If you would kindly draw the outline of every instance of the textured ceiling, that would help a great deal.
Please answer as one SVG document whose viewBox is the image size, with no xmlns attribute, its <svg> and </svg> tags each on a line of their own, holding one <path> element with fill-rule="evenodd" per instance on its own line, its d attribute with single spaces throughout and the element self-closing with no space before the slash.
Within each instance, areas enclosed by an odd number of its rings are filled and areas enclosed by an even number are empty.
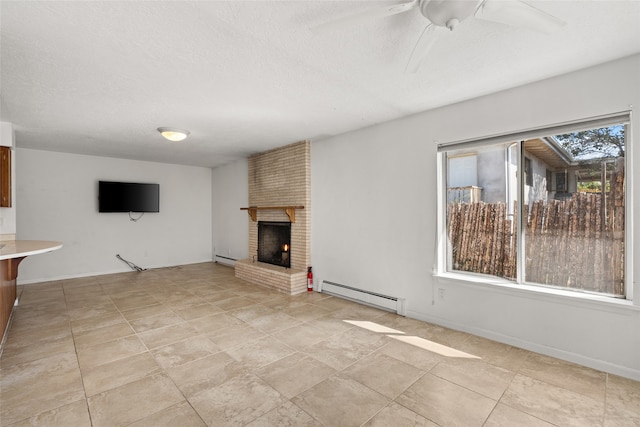
<svg viewBox="0 0 640 427">
<path fill-rule="evenodd" d="M 305 139 L 315 140 L 582 68 L 640 52 L 640 1 L 532 1 L 528 2 L 568 23 L 563 29 L 551 35 L 476 19 L 464 21 L 456 29 L 441 36 L 417 74 L 403 72 L 416 40 L 427 23 L 418 10 L 330 31 L 311 31 L 313 27 L 381 3 L 368 1 L 0 1 L 1 28 L 0 120 L 14 123 L 17 147 L 213 167 L 268 149 Z M 179 144 L 163 140 L 155 129 L 161 125 L 189 129 L 192 136 Z"/>
</svg>

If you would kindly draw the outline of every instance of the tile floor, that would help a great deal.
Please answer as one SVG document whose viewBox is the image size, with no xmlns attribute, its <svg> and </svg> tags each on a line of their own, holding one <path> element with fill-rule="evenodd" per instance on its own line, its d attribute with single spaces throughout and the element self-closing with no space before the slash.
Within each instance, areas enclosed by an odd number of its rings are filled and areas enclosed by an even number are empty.
<svg viewBox="0 0 640 427">
<path fill-rule="evenodd" d="M 289 297 L 235 279 L 231 267 L 207 263 L 171 268 L 60 281 L 25 286 L 0 361 L 0 426 L 11 426 L 322 426 L 640 426 L 640 383 L 462 333 L 317 293 Z"/>
</svg>

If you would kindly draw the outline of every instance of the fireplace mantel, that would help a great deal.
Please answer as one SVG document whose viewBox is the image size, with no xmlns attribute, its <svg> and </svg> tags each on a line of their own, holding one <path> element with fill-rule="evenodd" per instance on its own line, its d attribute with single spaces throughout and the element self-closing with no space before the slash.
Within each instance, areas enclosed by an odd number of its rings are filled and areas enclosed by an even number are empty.
<svg viewBox="0 0 640 427">
<path fill-rule="evenodd" d="M 295 211 L 298 209 L 304 209 L 304 206 L 268 206 L 264 207 L 251 207 L 239 208 L 242 210 L 247 210 L 249 215 L 253 221 L 257 221 L 257 210 L 284 210 L 287 215 L 292 223 L 295 223 Z"/>
</svg>

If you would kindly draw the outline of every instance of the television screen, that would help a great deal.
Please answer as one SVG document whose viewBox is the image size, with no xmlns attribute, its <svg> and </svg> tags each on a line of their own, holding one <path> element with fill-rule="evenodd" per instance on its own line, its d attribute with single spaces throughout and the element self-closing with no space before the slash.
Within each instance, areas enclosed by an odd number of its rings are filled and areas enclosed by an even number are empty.
<svg viewBox="0 0 640 427">
<path fill-rule="evenodd" d="M 122 182 L 99 181 L 99 212 L 159 212 L 159 184 L 134 183 Z"/>
</svg>

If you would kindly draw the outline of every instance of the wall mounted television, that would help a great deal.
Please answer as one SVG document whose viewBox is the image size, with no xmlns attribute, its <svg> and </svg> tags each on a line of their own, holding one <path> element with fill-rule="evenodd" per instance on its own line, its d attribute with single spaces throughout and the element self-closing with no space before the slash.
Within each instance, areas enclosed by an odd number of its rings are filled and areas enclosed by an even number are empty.
<svg viewBox="0 0 640 427">
<path fill-rule="evenodd" d="M 99 212 L 103 213 L 112 212 L 159 212 L 159 184 L 136 183 L 126 182 L 99 181 L 98 192 L 99 204 Z"/>
</svg>

